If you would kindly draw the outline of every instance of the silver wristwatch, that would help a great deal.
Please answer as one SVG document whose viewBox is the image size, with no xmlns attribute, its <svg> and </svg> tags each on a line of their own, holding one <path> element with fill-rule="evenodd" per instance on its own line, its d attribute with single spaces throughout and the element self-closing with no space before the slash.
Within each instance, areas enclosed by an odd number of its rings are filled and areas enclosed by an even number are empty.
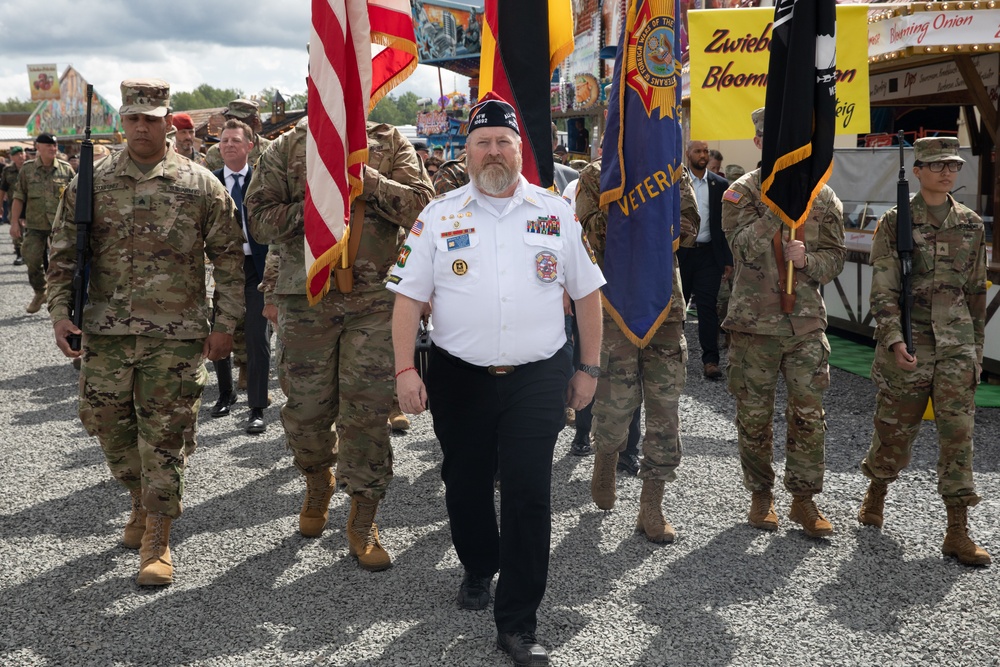
<svg viewBox="0 0 1000 667">
<path fill-rule="evenodd" d="M 583 364 L 582 363 L 577 365 L 577 370 L 585 373 L 596 379 L 600 377 L 601 371 L 600 367 L 598 366 Z"/>
</svg>

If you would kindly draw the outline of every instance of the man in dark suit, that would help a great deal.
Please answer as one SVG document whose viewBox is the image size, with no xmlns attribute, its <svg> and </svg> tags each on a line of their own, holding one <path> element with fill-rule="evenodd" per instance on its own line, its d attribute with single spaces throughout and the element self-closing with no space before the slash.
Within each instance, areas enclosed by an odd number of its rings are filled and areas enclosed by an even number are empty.
<svg viewBox="0 0 1000 667">
<path fill-rule="evenodd" d="M 244 325 L 247 351 L 248 399 L 250 410 L 246 431 L 251 434 L 263 433 L 266 429 L 264 410 L 267 406 L 270 350 L 267 321 L 263 314 L 264 303 L 263 294 L 257 289 L 263 277 L 268 247 L 256 242 L 248 228 L 243 201 L 252 173 L 247 158 L 253 147 L 253 130 L 240 120 L 228 119 L 221 132 L 219 146 L 225 166 L 213 172 L 225 186 L 235 201 L 242 225 L 244 238 L 244 264 L 246 312 Z M 226 416 L 235 400 L 232 379 L 232 361 L 228 358 L 215 364 L 220 388 L 220 397 L 211 414 L 215 417 Z"/>
<path fill-rule="evenodd" d="M 707 143 L 702 141 L 691 141 L 686 151 L 688 169 L 695 192 L 702 224 L 693 248 L 679 248 L 677 253 L 685 302 L 689 303 L 693 294 L 697 310 L 699 337 L 702 354 L 703 372 L 705 377 L 711 380 L 717 380 L 723 377 L 719 364 L 719 319 L 717 309 L 717 302 L 721 281 L 727 278 L 733 267 L 733 259 L 721 226 L 722 197 L 728 187 L 728 181 L 706 169 L 711 158 Z"/>
</svg>

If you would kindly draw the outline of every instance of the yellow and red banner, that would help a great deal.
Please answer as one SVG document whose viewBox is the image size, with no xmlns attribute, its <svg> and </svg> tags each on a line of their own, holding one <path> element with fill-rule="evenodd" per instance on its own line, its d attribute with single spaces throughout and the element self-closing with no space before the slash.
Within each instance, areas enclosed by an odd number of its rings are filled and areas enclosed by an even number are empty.
<svg viewBox="0 0 1000 667">
<path fill-rule="evenodd" d="M 688 11 L 690 54 L 690 89 L 691 135 L 707 141 L 718 140 L 751 139 L 755 132 L 750 117 L 751 111 L 764 105 L 773 28 L 774 12 L 772 8 Z M 870 128 L 868 64 L 868 32 L 867 5 L 838 5 L 836 9 L 837 30 L 836 41 L 837 134 L 867 134 Z"/>
</svg>

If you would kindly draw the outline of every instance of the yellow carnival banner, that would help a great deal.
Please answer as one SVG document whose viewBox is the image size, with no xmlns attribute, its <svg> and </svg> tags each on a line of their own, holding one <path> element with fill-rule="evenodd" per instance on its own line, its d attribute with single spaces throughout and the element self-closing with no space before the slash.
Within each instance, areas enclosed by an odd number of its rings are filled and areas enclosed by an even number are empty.
<svg viewBox="0 0 1000 667">
<path fill-rule="evenodd" d="M 688 11 L 690 55 L 690 94 L 691 136 L 704 140 L 750 139 L 755 135 L 750 115 L 754 109 L 764 106 L 774 12 L 773 8 Z M 868 58 L 868 32 L 867 5 L 837 5 L 836 42 L 837 134 L 867 134 L 870 128 Z"/>
</svg>

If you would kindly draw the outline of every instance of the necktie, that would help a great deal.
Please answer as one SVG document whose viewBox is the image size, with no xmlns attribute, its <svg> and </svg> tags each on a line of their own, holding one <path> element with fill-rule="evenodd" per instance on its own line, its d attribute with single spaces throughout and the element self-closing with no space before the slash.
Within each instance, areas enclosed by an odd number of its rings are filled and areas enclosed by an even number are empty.
<svg viewBox="0 0 1000 667">
<path fill-rule="evenodd" d="M 233 186 L 231 190 L 231 195 L 236 205 L 241 224 L 244 220 L 243 197 L 242 189 L 240 185 L 241 174 L 233 172 L 232 174 L 233 180 Z"/>
</svg>

